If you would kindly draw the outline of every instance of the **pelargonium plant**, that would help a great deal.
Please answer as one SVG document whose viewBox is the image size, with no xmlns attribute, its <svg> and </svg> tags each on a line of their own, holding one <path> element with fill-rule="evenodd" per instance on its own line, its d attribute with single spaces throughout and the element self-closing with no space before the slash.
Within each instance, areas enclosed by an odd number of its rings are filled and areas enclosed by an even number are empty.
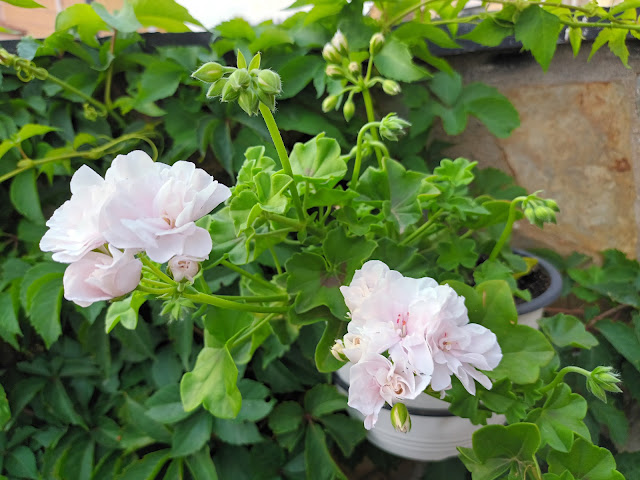
<svg viewBox="0 0 640 480">
<path fill-rule="evenodd" d="M 321 133 L 287 151 L 273 114 L 281 85 L 278 73 L 260 68 L 259 53 L 248 63 L 239 51 L 236 67 L 207 62 L 192 75 L 204 83 L 209 97 L 237 103 L 249 115 L 262 115 L 277 152 L 278 161 L 265 155 L 265 146 L 250 147 L 233 187 L 228 188 L 189 162 L 161 165 L 139 150 L 116 158 L 104 178 L 84 166 L 71 179 L 72 198 L 53 214 L 40 246 L 58 261 L 69 263 L 64 279 L 66 298 L 82 306 L 109 299 L 121 308 L 130 292 L 139 300 L 158 298 L 166 303 L 163 312 L 178 321 L 186 314 L 199 318 L 203 308 L 215 308 L 216 316 L 205 324 L 205 344 L 192 371 L 183 376 L 179 390 L 186 411 L 202 406 L 220 418 L 235 418 L 241 407 L 237 365 L 247 359 L 272 334 L 283 347 L 293 342 L 301 326 L 323 321 L 325 327 L 314 354 L 319 372 L 333 372 L 350 361 L 349 405 L 365 415 L 365 428 L 373 428 L 384 403 L 392 404 L 397 429 L 407 431 L 409 422 L 399 405 L 423 392 L 450 402 L 450 412 L 482 425 L 494 412 L 505 415 L 508 425 L 488 425 L 474 433 L 473 448 L 460 448 L 461 458 L 475 479 L 507 478 L 558 480 L 590 478 L 620 479 L 611 453 L 593 444 L 584 421 L 587 403 L 562 380 L 569 372 L 585 376 L 589 389 L 606 402 L 605 392 L 619 392 L 617 375 L 605 366 L 591 371 L 569 366 L 561 369 L 550 339 L 538 330 L 518 324 L 513 294 L 527 298 L 528 293 L 518 289 L 514 279 L 527 271 L 531 264 L 511 252 L 508 241 L 514 222 L 523 217 L 536 224 L 555 221 L 556 204 L 533 193 L 509 201 L 469 194 L 476 164 L 465 159 L 445 160 L 429 174 L 404 168 L 401 159 L 393 159 L 385 142 L 397 141 L 409 124 L 394 114 L 377 117 L 370 90 L 380 87 L 385 94 L 396 95 L 401 89 L 395 81 L 374 75 L 373 59 L 385 43 L 383 34 L 374 34 L 366 52 L 350 51 L 347 37 L 339 32 L 323 50 L 328 74 L 335 80 L 333 93 L 322 102 L 325 111 L 342 107 L 346 120 L 357 121 L 356 98 L 361 94 L 366 118 L 352 149 L 345 152 L 337 141 Z M 240 295 L 212 295 L 206 276 L 214 266 L 241 275 Z M 249 321 L 221 343 L 230 310 L 248 314 Z M 112 326 L 121 317 L 108 313 Z"/>
</svg>

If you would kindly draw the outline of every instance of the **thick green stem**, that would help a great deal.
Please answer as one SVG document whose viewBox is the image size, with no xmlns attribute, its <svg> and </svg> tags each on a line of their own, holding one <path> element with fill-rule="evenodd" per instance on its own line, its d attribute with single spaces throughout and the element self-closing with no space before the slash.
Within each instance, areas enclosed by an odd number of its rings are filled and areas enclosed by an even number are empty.
<svg viewBox="0 0 640 480">
<path fill-rule="evenodd" d="M 576 366 L 567 366 L 560 370 L 557 374 L 553 381 L 539 390 L 540 393 L 544 393 L 551 390 L 563 381 L 564 376 L 568 373 L 578 373 L 588 378 L 591 374 L 591 372 Z"/>
<path fill-rule="evenodd" d="M 223 295 L 216 295 L 216 297 L 232 301 L 241 301 L 249 303 L 274 302 L 289 301 L 289 294 L 275 294 L 273 295 L 249 295 L 245 296 Z"/>
<path fill-rule="evenodd" d="M 145 267 L 157 277 L 161 280 L 172 286 L 178 285 L 175 281 L 163 272 L 147 257 L 143 255 L 139 257 Z"/>
<path fill-rule="evenodd" d="M 273 245 L 269 246 L 269 250 L 272 256 L 276 270 L 279 275 L 283 273 L 281 266 Z"/>
<path fill-rule="evenodd" d="M 171 294 L 175 292 L 175 288 L 153 288 L 140 284 L 137 286 L 137 290 L 147 293 L 160 296 L 160 295 Z"/>
<path fill-rule="evenodd" d="M 195 303 L 205 304 L 227 309 L 251 312 L 256 313 L 286 313 L 289 309 L 288 305 L 279 307 L 273 306 L 262 306 L 236 302 L 224 299 L 217 296 L 198 292 L 194 294 L 183 292 L 181 296 Z"/>
<path fill-rule="evenodd" d="M 112 108 L 111 93 L 111 88 L 113 73 L 113 60 L 109 66 L 107 70 L 105 79 L 104 98 L 104 102 L 109 112 Z M 113 34 L 110 41 L 110 52 L 113 57 L 115 50 L 115 45 L 118 31 L 114 29 Z"/>
<path fill-rule="evenodd" d="M 285 173 L 294 179 L 294 176 L 287 152 L 278 128 L 270 109 L 260 101 L 259 108 L 261 113 L 270 134 Z M 295 178 L 289 187 L 289 188 L 298 216 L 301 221 L 305 221 L 305 214 L 303 210 L 302 205 L 297 189 L 297 184 Z"/>
<path fill-rule="evenodd" d="M 423 235 L 428 229 L 442 213 L 442 209 L 431 216 L 427 221 L 411 234 L 404 239 L 404 240 L 400 242 L 400 246 L 405 246 L 410 244 Z"/>
<path fill-rule="evenodd" d="M 375 115 L 372 101 L 370 93 L 368 88 L 363 88 L 362 93 L 363 98 L 368 122 L 370 123 L 375 121 Z M 381 167 L 382 161 L 382 154 L 376 147 L 375 151 L 378 162 Z M 372 136 L 375 141 L 380 141 L 377 130 L 372 130 Z"/>
<path fill-rule="evenodd" d="M 269 282 L 260 276 L 252 274 L 226 260 L 221 260 L 220 264 L 233 271 L 253 281 L 278 292 L 282 291 L 279 287 Z"/>
<path fill-rule="evenodd" d="M 507 221 L 504 229 L 496 244 L 491 252 L 488 261 L 495 261 L 510 236 L 512 231 L 513 225 L 516 219 L 516 206 L 528 197 L 521 196 L 514 199 L 511 203 L 509 209 Z"/>
<path fill-rule="evenodd" d="M 356 154 L 351 182 L 351 187 L 354 189 L 358 182 L 362 159 L 362 145 L 365 132 L 369 129 L 380 126 L 380 122 L 375 122 L 370 122 L 364 125 L 360 130 L 357 137 L 356 150 Z"/>
<path fill-rule="evenodd" d="M 276 314 L 272 313 L 259 320 L 259 321 L 252 325 L 247 327 L 245 330 L 239 332 L 228 340 L 226 344 L 229 350 L 241 345 L 249 338 L 253 335 L 253 333 L 266 324 L 276 316 Z"/>
</svg>

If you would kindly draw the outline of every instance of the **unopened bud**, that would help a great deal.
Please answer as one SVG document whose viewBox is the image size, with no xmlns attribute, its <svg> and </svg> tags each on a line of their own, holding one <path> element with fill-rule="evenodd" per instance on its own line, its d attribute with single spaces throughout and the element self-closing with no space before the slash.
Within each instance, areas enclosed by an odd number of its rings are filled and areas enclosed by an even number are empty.
<svg viewBox="0 0 640 480">
<path fill-rule="evenodd" d="M 612 367 L 604 366 L 598 366 L 592 371 L 587 379 L 586 385 L 588 390 L 606 404 L 607 400 L 605 391 L 619 393 L 622 391 L 617 385 L 620 381 L 618 374 L 614 372 Z"/>
<path fill-rule="evenodd" d="M 251 76 L 248 71 L 244 68 L 239 68 L 232 73 L 228 78 L 230 84 L 232 84 L 233 88 L 238 91 L 246 89 L 249 85 L 251 81 Z"/>
<path fill-rule="evenodd" d="M 191 77 L 195 78 L 201 81 L 208 83 L 212 83 L 218 80 L 223 76 L 224 72 L 224 67 L 216 62 L 208 62 L 203 65 L 194 72 L 192 73 Z"/>
<path fill-rule="evenodd" d="M 409 127 L 411 124 L 392 113 L 393 114 L 389 114 L 381 120 L 379 128 L 379 132 L 382 137 L 388 140 L 397 141 L 399 135 L 405 134 L 404 128 Z"/>
<path fill-rule="evenodd" d="M 384 36 L 382 33 L 378 32 L 371 37 L 369 47 L 370 53 L 373 55 L 377 54 L 382 48 L 384 44 L 385 40 Z"/>
<path fill-rule="evenodd" d="M 258 97 L 251 89 L 247 89 L 240 94 L 238 101 L 238 105 L 250 116 L 258 114 L 259 101 Z"/>
<path fill-rule="evenodd" d="M 331 350 L 332 355 L 339 361 L 343 362 L 348 360 L 345 356 L 343 352 L 344 350 L 344 345 L 342 341 L 340 340 L 336 340 Z"/>
<path fill-rule="evenodd" d="M 326 75 L 332 78 L 339 78 L 345 75 L 342 69 L 342 68 L 336 65 L 335 65 L 330 64 L 326 66 L 325 71 Z"/>
<path fill-rule="evenodd" d="M 556 212 L 560 211 L 559 210 L 559 207 L 557 203 L 552 199 L 546 199 L 544 202 L 547 207 Z"/>
<path fill-rule="evenodd" d="M 275 111 L 275 95 L 271 95 L 267 94 L 263 91 L 261 89 L 257 89 L 257 95 L 260 102 L 261 102 L 269 108 L 272 112 Z"/>
<path fill-rule="evenodd" d="M 240 96 L 241 90 L 233 83 L 227 79 L 227 82 L 224 84 L 220 94 L 222 102 L 230 102 L 234 101 Z"/>
<path fill-rule="evenodd" d="M 342 61 L 342 57 L 336 48 L 332 44 L 328 43 L 323 47 L 322 55 L 325 60 L 330 63 L 336 64 L 340 64 Z"/>
<path fill-rule="evenodd" d="M 349 71 L 354 74 L 357 73 L 361 72 L 361 68 L 360 64 L 354 61 L 353 61 L 349 63 L 348 68 Z"/>
<path fill-rule="evenodd" d="M 334 95 L 328 95 L 330 96 L 326 97 L 322 103 L 322 111 L 325 113 L 335 109 L 337 105 L 339 98 L 338 96 Z"/>
<path fill-rule="evenodd" d="M 334 35 L 331 41 L 331 45 L 333 45 L 336 50 L 342 55 L 348 55 L 348 45 L 346 37 L 338 30 Z"/>
<path fill-rule="evenodd" d="M 275 72 L 271 70 L 261 70 L 258 75 L 258 85 L 261 90 L 265 93 L 271 95 L 277 95 L 281 93 L 282 87 L 280 76 Z"/>
<path fill-rule="evenodd" d="M 221 78 L 211 85 L 208 90 L 206 95 L 209 99 L 210 98 L 216 97 L 222 95 L 222 91 L 228 80 L 229 79 L 223 78 Z"/>
<path fill-rule="evenodd" d="M 385 79 L 382 83 L 382 87 L 384 92 L 388 95 L 389 95 L 393 96 L 398 94 L 401 92 L 401 88 L 399 84 L 398 83 L 394 81 L 389 79 Z"/>
<path fill-rule="evenodd" d="M 199 259 L 187 256 L 179 255 L 170 259 L 168 263 L 168 268 L 176 282 L 181 282 L 185 280 L 192 283 L 200 268 Z"/>
<path fill-rule="evenodd" d="M 352 99 L 350 97 L 345 103 L 343 109 L 343 115 L 346 121 L 349 122 L 354 115 L 355 113 L 355 105 Z"/>
<path fill-rule="evenodd" d="M 396 431 L 402 433 L 408 433 L 411 429 L 411 422 L 410 415 L 407 408 L 403 403 L 397 403 L 392 407 L 390 417 L 391 423 Z"/>
</svg>

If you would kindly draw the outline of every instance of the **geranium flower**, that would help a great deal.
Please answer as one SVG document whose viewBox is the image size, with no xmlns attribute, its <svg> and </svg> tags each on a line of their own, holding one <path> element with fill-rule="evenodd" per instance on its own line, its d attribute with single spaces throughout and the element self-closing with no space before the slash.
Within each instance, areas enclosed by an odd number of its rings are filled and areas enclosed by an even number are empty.
<svg viewBox="0 0 640 480">
<path fill-rule="evenodd" d="M 139 283 L 141 278 L 142 262 L 134 257 L 134 252 L 130 250 L 120 251 L 110 245 L 108 253 L 88 252 L 84 257 L 68 266 L 63 276 L 64 295 L 66 299 L 74 302 L 82 307 L 86 307 L 97 301 L 113 299 L 133 291 Z"/>
</svg>

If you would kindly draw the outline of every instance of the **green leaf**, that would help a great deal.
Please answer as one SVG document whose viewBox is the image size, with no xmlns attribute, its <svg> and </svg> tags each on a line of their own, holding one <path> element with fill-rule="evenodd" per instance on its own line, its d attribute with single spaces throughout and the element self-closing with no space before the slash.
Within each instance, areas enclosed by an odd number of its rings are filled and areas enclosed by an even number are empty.
<svg viewBox="0 0 640 480">
<path fill-rule="evenodd" d="M 361 193 L 366 201 L 370 202 L 375 206 L 379 203 L 387 221 L 391 222 L 395 225 L 398 232 L 402 234 L 408 226 L 412 225 L 422 218 L 422 210 L 419 199 L 419 195 L 425 192 L 430 186 L 426 181 L 426 175 L 422 173 L 405 169 L 399 162 L 388 158 L 383 158 L 383 168 L 379 169 L 371 167 L 366 170 L 358 182 L 357 190 Z"/>
<path fill-rule="evenodd" d="M 107 24 L 114 29 L 124 33 L 132 33 L 143 27 L 142 25 L 137 19 L 132 5 L 128 2 L 124 2 L 122 9 L 114 14 L 112 14 L 101 4 L 94 2 L 90 4 L 97 15 Z"/>
<path fill-rule="evenodd" d="M 185 70 L 179 65 L 170 61 L 163 60 L 154 62 L 146 66 L 137 83 L 138 91 L 134 104 L 136 109 L 155 101 L 169 97 L 174 95 L 181 81 L 186 75 Z"/>
<path fill-rule="evenodd" d="M 76 411 L 72 401 L 64 386 L 60 380 L 58 378 L 45 388 L 44 396 L 45 396 L 47 402 L 59 418 L 66 422 L 74 425 L 78 425 L 87 430 L 88 430 L 88 427 L 81 416 Z"/>
<path fill-rule="evenodd" d="M 28 447 L 21 445 L 15 448 L 6 455 L 4 467 L 7 473 L 15 477 L 33 479 L 39 478 L 36 463 L 35 455 Z"/>
<path fill-rule="evenodd" d="M 318 183 L 333 186 L 345 176 L 347 170 L 346 161 L 340 157 L 340 147 L 337 141 L 331 138 L 325 138 L 322 133 L 303 144 L 296 143 L 290 155 L 290 159 L 295 181 L 300 182 L 307 181 L 313 183 Z"/>
<path fill-rule="evenodd" d="M 291 130 L 308 134 L 314 136 L 320 131 L 324 132 L 331 138 L 335 138 L 343 147 L 347 146 L 347 142 L 339 126 L 333 123 L 323 114 L 306 107 L 298 103 L 288 103 L 286 102 L 278 105 L 278 117 L 277 124 L 281 130 Z"/>
<path fill-rule="evenodd" d="M 293 39 L 288 32 L 281 28 L 273 27 L 264 29 L 258 38 L 249 44 L 249 50 L 252 52 L 261 52 L 278 45 L 289 44 L 295 43 Z"/>
<path fill-rule="evenodd" d="M 570 452 L 566 453 L 551 451 L 547 458 L 550 473 L 554 473 L 559 475 L 566 471 L 571 472 L 576 480 L 624 480 L 624 476 L 615 469 L 615 461 L 611 453 L 607 449 L 596 446 L 581 438 L 577 438 Z"/>
<path fill-rule="evenodd" d="M 177 33 L 190 31 L 187 23 L 202 27 L 200 22 L 190 15 L 187 9 L 173 0 L 129 0 L 132 6 L 138 21 L 145 27 L 156 27 L 169 32 Z"/>
<path fill-rule="evenodd" d="M 137 327 L 139 307 L 146 301 L 146 294 L 137 291 L 123 300 L 110 303 L 105 318 L 105 329 L 106 333 L 110 333 L 116 325 L 120 323 L 124 327 L 129 330 L 133 330 Z"/>
<path fill-rule="evenodd" d="M 347 398 L 332 385 L 323 384 L 319 384 L 306 393 L 304 400 L 304 407 L 306 412 L 317 418 L 346 408 L 347 404 Z"/>
<path fill-rule="evenodd" d="M 202 450 L 195 454 L 191 455 L 185 459 L 188 468 L 195 479 L 217 480 L 218 476 L 208 446 L 205 446 Z"/>
<path fill-rule="evenodd" d="M 4 389 L 2 385 L 0 385 L 0 429 L 4 428 L 4 426 L 8 423 L 11 418 L 11 413 L 9 403 Z"/>
<path fill-rule="evenodd" d="M 522 11 L 518 17 L 515 26 L 515 38 L 522 43 L 525 50 L 530 50 L 537 62 L 540 64 L 544 71 L 547 71 L 553 56 L 555 52 L 562 24 L 559 18 L 555 15 L 536 5 L 531 5 Z"/>
<path fill-rule="evenodd" d="M 585 326 L 577 317 L 560 313 L 554 316 L 541 318 L 538 322 L 543 331 L 550 339 L 554 344 L 560 347 L 572 346 L 572 347 L 588 349 L 599 344 L 596 337 L 590 333 L 586 331 Z"/>
<path fill-rule="evenodd" d="M 437 259 L 437 264 L 447 270 L 454 270 L 460 265 L 469 268 L 475 267 L 478 259 L 478 254 L 475 249 L 476 242 L 471 239 L 461 239 L 457 237 L 452 237 L 450 242 L 443 242 L 437 245 L 437 251 L 439 255 Z"/>
<path fill-rule="evenodd" d="M 572 393 L 568 385 L 562 384 L 554 390 L 542 407 L 532 410 L 527 417 L 525 421 L 537 424 L 539 428 L 543 445 L 548 444 L 552 448 L 558 451 L 567 452 L 571 449 L 574 439 L 574 433 L 590 441 L 589 431 L 583 421 L 587 411 L 587 404 L 585 399 L 580 395 Z"/>
<path fill-rule="evenodd" d="M 413 21 L 403 23 L 393 31 L 394 37 L 400 40 L 414 41 L 418 38 L 422 37 L 434 44 L 443 48 L 455 49 L 460 47 L 449 35 L 447 31 L 436 26 Z"/>
<path fill-rule="evenodd" d="M 582 43 L 582 28 L 578 27 L 569 27 L 569 38 L 573 53 L 576 58 L 578 54 Z"/>
<path fill-rule="evenodd" d="M 12 5 L 23 8 L 45 8 L 44 6 L 38 3 L 33 0 L 2 0 L 2 1 L 11 5 Z"/>
<path fill-rule="evenodd" d="M 127 396 L 125 403 L 124 415 L 128 421 L 136 430 L 157 441 L 168 443 L 171 441 L 171 433 L 167 427 L 151 418 L 147 413 L 147 409 L 131 397 Z"/>
<path fill-rule="evenodd" d="M 10 195 L 11 201 L 17 211 L 36 224 L 44 224 L 45 220 L 42 211 L 36 181 L 37 176 L 36 171 L 32 169 L 21 173 L 15 177 L 11 184 L 10 191 Z"/>
<path fill-rule="evenodd" d="M 614 348 L 632 364 L 636 369 L 640 371 L 640 341 L 631 327 L 626 324 L 605 319 L 597 322 L 596 327 L 605 338 L 612 344 Z"/>
<path fill-rule="evenodd" d="M 200 411 L 174 426 L 174 431 L 171 442 L 171 457 L 179 457 L 191 455 L 202 449 L 210 439 L 212 430 L 213 418 L 207 411 Z"/>
<path fill-rule="evenodd" d="M 266 417 L 272 410 L 276 402 L 276 398 L 269 398 L 271 394 L 270 390 L 264 384 L 247 378 L 243 378 L 237 383 L 242 396 L 242 407 L 237 417 L 238 420 L 245 420 L 253 422 L 259 421 Z"/>
<path fill-rule="evenodd" d="M 362 421 L 342 414 L 334 414 L 332 415 L 324 415 L 319 420 L 324 426 L 327 433 L 335 440 L 345 457 L 350 457 L 356 446 L 366 438 L 366 433 Z"/>
<path fill-rule="evenodd" d="M 181 396 L 185 410 L 190 411 L 196 408 L 201 404 L 216 417 L 225 418 L 235 418 L 241 408 L 241 395 L 236 384 L 238 372 L 236 365 L 227 348 L 214 348 L 204 347 L 199 354 L 194 369 L 183 376 L 180 385 Z"/>
<path fill-rule="evenodd" d="M 486 46 L 493 47 L 500 45 L 505 38 L 513 34 L 513 27 L 500 24 L 493 18 L 487 18 L 481 22 L 470 32 L 460 37 L 461 38 Z"/>
<path fill-rule="evenodd" d="M 431 91 L 439 98 L 441 102 L 448 106 L 453 106 L 460 95 L 462 91 L 462 77 L 456 72 L 449 74 L 445 72 L 439 72 L 434 74 L 428 84 Z"/>
<path fill-rule="evenodd" d="M 464 87 L 460 100 L 464 106 L 465 111 L 479 119 L 489 130 L 493 134 L 500 138 L 507 138 L 520 125 L 520 121 L 518 112 L 508 98 L 501 94 L 496 88 L 480 83 L 473 83 Z"/>
<path fill-rule="evenodd" d="M 154 480 L 159 473 L 166 462 L 170 459 L 169 450 L 167 449 L 162 449 L 147 454 L 143 458 L 132 463 L 123 470 L 121 474 L 117 476 L 115 480 Z"/>
<path fill-rule="evenodd" d="M 60 314 L 62 303 L 63 292 L 62 273 L 49 273 L 39 278 L 29 285 L 26 295 L 26 306 L 27 312 L 30 322 L 37 332 L 43 339 L 48 349 L 58 338 L 62 332 L 60 322 Z"/>
<path fill-rule="evenodd" d="M 410 83 L 411 82 L 422 80 L 430 76 L 429 72 L 425 69 L 413 63 L 413 58 L 408 45 L 393 37 L 386 40 L 384 45 L 380 52 L 374 57 L 374 63 L 376 67 L 384 77 L 391 79 Z"/>
<path fill-rule="evenodd" d="M 252 41 L 256 38 L 256 33 L 252 27 L 245 19 L 238 17 L 222 23 L 215 27 L 215 30 L 223 37 L 229 39 L 238 39 L 240 38 Z"/>
<path fill-rule="evenodd" d="M 307 429 L 305 440 L 305 460 L 307 476 L 307 480 L 332 480 L 336 479 L 347 480 L 347 478 L 342 472 L 333 459 L 328 449 L 325 436 L 323 430 L 318 424 L 311 422 Z"/>
<path fill-rule="evenodd" d="M 629 438 L 629 420 L 623 411 L 618 409 L 611 403 L 606 403 L 599 400 L 593 400 L 589 406 L 589 411 L 598 422 L 607 426 L 611 440 L 617 445 L 621 446 L 626 444 Z"/>
<path fill-rule="evenodd" d="M 339 320 L 333 317 L 327 317 L 326 326 L 322 336 L 317 344 L 314 357 L 318 371 L 324 373 L 332 372 L 337 370 L 345 363 L 336 359 L 330 351 L 335 344 L 336 339 L 341 338 L 346 332 L 346 328 L 347 322 Z"/>
<path fill-rule="evenodd" d="M 104 22 L 92 7 L 88 4 L 81 3 L 69 6 L 57 15 L 55 23 L 55 27 L 56 31 L 66 31 L 71 28 L 75 27 L 81 40 L 88 45 L 95 47 L 99 47 L 99 43 L 96 36 L 99 31 L 104 31 L 109 30 L 109 26 Z"/>
<path fill-rule="evenodd" d="M 10 344 L 14 349 L 19 350 L 20 348 L 17 342 L 16 336 L 18 335 L 23 336 L 20 328 L 11 296 L 10 292 L 4 292 L 0 294 L 0 338 Z"/>
<path fill-rule="evenodd" d="M 217 418 L 213 425 L 213 433 L 221 440 L 226 443 L 233 445 L 247 445 L 264 442 L 264 440 L 256 424 L 252 422 L 236 420 L 221 419 Z"/>
<path fill-rule="evenodd" d="M 192 413 L 185 412 L 180 398 L 179 388 L 177 384 L 171 384 L 161 388 L 155 393 L 145 402 L 146 414 L 151 419 L 164 424 L 169 424 L 178 422 L 188 417 Z"/>
</svg>

